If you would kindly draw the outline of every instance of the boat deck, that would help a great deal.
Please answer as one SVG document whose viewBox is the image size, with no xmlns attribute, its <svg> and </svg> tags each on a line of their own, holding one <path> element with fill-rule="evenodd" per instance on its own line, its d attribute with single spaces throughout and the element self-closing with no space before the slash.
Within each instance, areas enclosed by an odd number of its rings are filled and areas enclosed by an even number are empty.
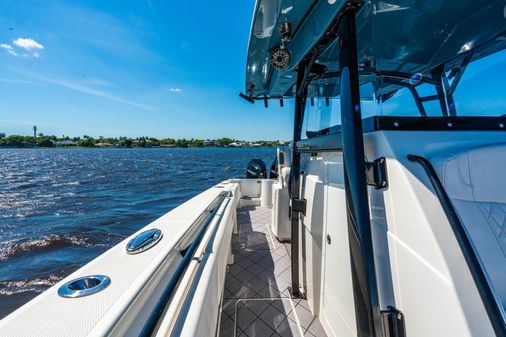
<svg viewBox="0 0 506 337">
<path fill-rule="evenodd" d="M 270 230 L 271 218 L 271 209 L 255 206 L 249 206 L 237 209 L 238 231 L 232 237 L 232 252 L 234 256 L 234 263 L 228 267 L 223 298 L 220 331 L 220 337 L 269 337 L 299 337 L 306 336 L 327 337 L 317 317 L 312 315 L 305 299 L 291 299 L 289 289 L 291 277 L 290 244 L 278 242 Z"/>
</svg>

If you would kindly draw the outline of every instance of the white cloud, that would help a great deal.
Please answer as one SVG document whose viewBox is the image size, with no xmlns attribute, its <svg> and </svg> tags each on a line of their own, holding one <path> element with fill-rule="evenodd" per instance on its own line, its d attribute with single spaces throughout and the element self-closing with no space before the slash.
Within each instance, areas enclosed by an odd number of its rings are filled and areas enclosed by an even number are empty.
<svg viewBox="0 0 506 337">
<path fill-rule="evenodd" d="M 18 56 L 18 54 L 11 45 L 7 44 L 0 44 L 0 48 L 4 49 L 5 51 L 11 55 L 16 56 Z"/>
<path fill-rule="evenodd" d="M 10 44 L 0 44 L 0 48 L 4 50 L 9 54 L 13 56 L 35 57 L 36 58 L 40 57 L 40 51 L 44 49 L 44 46 L 36 41 L 30 38 L 18 38 L 12 41 L 12 45 Z"/>
<path fill-rule="evenodd" d="M 17 39 L 13 41 L 13 44 L 21 48 L 28 50 L 28 51 L 33 50 L 40 50 L 44 49 L 44 46 L 34 40 L 30 38 L 17 38 Z"/>
<path fill-rule="evenodd" d="M 183 91 L 183 89 L 179 88 L 170 88 L 169 91 L 175 93 L 179 93 Z"/>
</svg>

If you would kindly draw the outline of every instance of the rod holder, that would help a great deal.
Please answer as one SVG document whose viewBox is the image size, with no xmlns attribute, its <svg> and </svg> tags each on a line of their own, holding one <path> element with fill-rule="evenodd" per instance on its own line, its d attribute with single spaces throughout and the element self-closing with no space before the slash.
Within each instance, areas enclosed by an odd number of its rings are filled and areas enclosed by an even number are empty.
<svg viewBox="0 0 506 337">
<path fill-rule="evenodd" d="M 157 244 L 162 238 L 162 233 L 160 229 L 154 228 L 142 232 L 138 234 L 132 239 L 127 243 L 126 250 L 127 254 L 132 255 L 136 254 L 141 253 L 151 248 Z"/>
<path fill-rule="evenodd" d="M 78 278 L 70 281 L 62 285 L 58 290 L 58 295 L 65 298 L 77 298 L 91 295 L 99 292 L 110 286 L 111 280 L 108 276 L 104 275 L 91 275 Z"/>
</svg>

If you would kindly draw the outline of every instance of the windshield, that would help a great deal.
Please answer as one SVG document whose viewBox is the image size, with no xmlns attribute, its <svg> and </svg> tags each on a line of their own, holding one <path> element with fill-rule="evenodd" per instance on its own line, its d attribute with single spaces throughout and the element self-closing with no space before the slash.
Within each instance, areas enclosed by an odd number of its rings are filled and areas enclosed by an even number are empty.
<svg viewBox="0 0 506 337">
<path fill-rule="evenodd" d="M 504 83 L 506 64 L 506 50 L 502 51 L 472 63 L 468 67 L 463 77 L 454 94 L 458 116 L 502 116 L 506 114 L 506 87 Z"/>
<path fill-rule="evenodd" d="M 420 74 L 408 75 L 404 78 L 381 74 L 362 75 L 360 90 L 362 119 L 374 116 L 432 117 L 451 116 L 459 117 L 464 116 L 484 117 L 506 116 L 506 88 L 503 84 L 506 66 L 506 50 L 472 61 L 472 54 L 450 66 L 446 66 L 444 72 L 425 76 Z M 341 120 L 339 89 L 339 76 L 324 81 L 315 81 L 310 85 L 306 104 L 304 124 L 305 136 L 310 138 L 339 131 Z M 325 97 L 325 90 L 321 89 L 327 86 L 332 86 L 331 97 Z"/>
<path fill-rule="evenodd" d="M 443 75 L 443 84 L 447 81 L 444 93 L 438 98 L 437 85 L 424 83 L 414 86 L 416 95 L 406 86 L 388 93 L 384 80 L 380 77 L 375 79 L 383 92 L 380 101 L 379 115 L 392 116 L 418 116 L 425 115 L 429 117 L 450 115 L 459 116 L 501 116 L 506 114 L 506 88 L 503 84 L 506 66 L 506 51 L 504 50 L 465 65 L 448 67 Z M 417 107 L 417 98 L 423 108 Z"/>
</svg>

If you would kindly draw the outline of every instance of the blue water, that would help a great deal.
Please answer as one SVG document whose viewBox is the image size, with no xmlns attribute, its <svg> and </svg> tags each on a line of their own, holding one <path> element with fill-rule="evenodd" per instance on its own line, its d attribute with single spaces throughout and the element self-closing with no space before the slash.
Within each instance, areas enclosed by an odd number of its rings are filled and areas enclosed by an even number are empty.
<svg viewBox="0 0 506 337">
<path fill-rule="evenodd" d="M 235 177 L 244 177 L 248 161 L 253 158 L 263 159 L 269 166 L 275 155 L 275 149 L 228 149 L 209 148 L 205 149 L 0 149 L 0 319 L 131 234 L 180 204 L 222 180 Z"/>
</svg>

